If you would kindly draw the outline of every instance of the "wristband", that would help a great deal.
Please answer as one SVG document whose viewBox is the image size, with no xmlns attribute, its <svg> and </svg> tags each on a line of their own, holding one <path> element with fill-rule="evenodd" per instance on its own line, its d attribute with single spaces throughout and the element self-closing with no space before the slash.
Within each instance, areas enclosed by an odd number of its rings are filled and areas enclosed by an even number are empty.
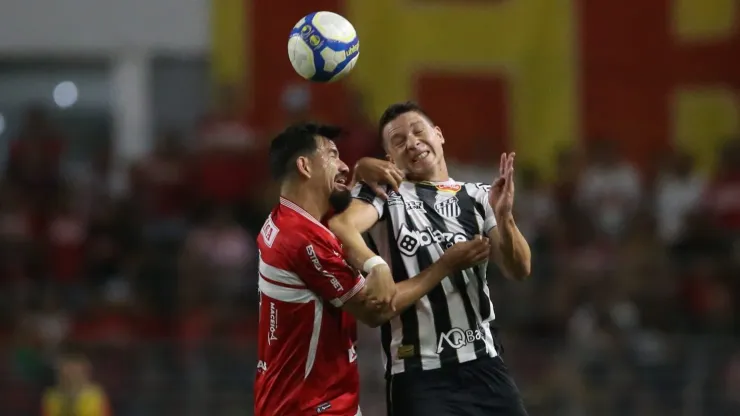
<svg viewBox="0 0 740 416">
<path fill-rule="evenodd" d="M 383 264 L 383 265 L 387 265 L 387 263 L 379 256 L 374 256 L 369 259 L 364 263 L 363 267 L 363 271 L 368 274 L 369 274 L 372 269 L 376 266 Z"/>
</svg>

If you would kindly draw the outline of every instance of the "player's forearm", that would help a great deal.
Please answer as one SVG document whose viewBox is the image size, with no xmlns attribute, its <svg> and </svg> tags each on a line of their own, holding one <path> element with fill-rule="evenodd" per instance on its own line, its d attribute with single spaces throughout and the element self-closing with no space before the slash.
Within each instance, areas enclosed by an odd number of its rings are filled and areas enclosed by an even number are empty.
<svg viewBox="0 0 740 416">
<path fill-rule="evenodd" d="M 329 225 L 330 229 L 342 243 L 345 254 L 345 258 L 349 261 L 351 265 L 360 270 L 362 270 L 366 261 L 376 255 L 366 244 L 361 234 L 348 218 L 339 216 L 329 220 Z"/>
<path fill-rule="evenodd" d="M 494 231 L 498 233 L 498 243 L 492 247 L 492 250 L 497 250 L 498 263 L 502 268 L 505 275 L 510 278 L 521 280 L 529 276 L 531 272 L 531 253 L 530 248 L 526 240 L 516 225 L 514 218 L 510 216 L 500 220 Z"/>
<path fill-rule="evenodd" d="M 412 278 L 396 283 L 397 292 L 394 300 L 396 309 L 386 308 L 378 313 L 375 318 L 379 324 L 384 323 L 398 315 L 413 305 L 425 296 L 441 282 L 446 277 L 454 272 L 444 261 L 437 261 L 431 266 Z"/>
</svg>

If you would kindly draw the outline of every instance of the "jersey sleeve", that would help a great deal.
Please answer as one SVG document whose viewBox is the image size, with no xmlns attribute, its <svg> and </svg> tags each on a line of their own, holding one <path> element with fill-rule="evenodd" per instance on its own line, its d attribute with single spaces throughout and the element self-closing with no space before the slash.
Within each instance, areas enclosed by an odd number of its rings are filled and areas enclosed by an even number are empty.
<svg viewBox="0 0 740 416">
<path fill-rule="evenodd" d="M 482 207 L 482 211 L 484 219 L 483 230 L 487 235 L 497 224 L 493 209 L 491 207 L 488 200 L 491 187 L 490 185 L 479 183 L 468 184 L 468 188 L 479 207 Z"/>
<path fill-rule="evenodd" d="M 298 263 L 296 269 L 300 271 L 299 275 L 310 290 L 329 302 L 334 306 L 340 308 L 363 288 L 365 284 L 365 278 L 345 261 L 342 255 L 342 248 L 336 239 L 328 239 L 322 236 L 317 235 L 313 238 L 307 239 L 301 246 L 297 259 Z"/>
<path fill-rule="evenodd" d="M 360 182 L 361 183 L 356 184 L 352 191 L 352 198 L 360 200 L 372 205 L 376 210 L 378 214 L 378 218 L 382 218 L 384 213 L 385 201 L 375 193 L 375 192 L 371 187 L 364 183 Z"/>
</svg>

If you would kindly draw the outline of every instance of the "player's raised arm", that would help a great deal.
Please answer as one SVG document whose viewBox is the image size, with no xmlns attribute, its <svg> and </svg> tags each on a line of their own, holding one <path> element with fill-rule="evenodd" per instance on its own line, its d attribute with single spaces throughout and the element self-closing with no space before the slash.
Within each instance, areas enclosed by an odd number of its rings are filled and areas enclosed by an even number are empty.
<svg viewBox="0 0 740 416">
<path fill-rule="evenodd" d="M 491 256 L 507 277 L 519 280 L 529 277 L 531 270 L 531 252 L 528 243 L 517 227 L 512 213 L 515 189 L 514 184 L 514 153 L 508 154 L 503 153 L 500 159 L 499 174 L 481 202 L 486 208 L 485 228 L 491 241 Z"/>
</svg>

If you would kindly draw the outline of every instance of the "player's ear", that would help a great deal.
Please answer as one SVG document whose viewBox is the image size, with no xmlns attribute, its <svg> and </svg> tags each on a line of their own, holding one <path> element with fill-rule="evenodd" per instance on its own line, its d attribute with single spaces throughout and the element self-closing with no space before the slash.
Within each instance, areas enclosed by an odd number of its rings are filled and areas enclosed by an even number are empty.
<svg viewBox="0 0 740 416">
<path fill-rule="evenodd" d="M 440 127 L 439 126 L 435 126 L 434 129 L 435 133 L 438 137 L 439 138 L 441 143 L 444 144 L 445 142 L 445 140 Z"/>
<path fill-rule="evenodd" d="M 299 175 L 308 179 L 311 177 L 311 163 L 308 157 L 304 156 L 299 156 L 296 160 L 296 167 Z"/>
</svg>

